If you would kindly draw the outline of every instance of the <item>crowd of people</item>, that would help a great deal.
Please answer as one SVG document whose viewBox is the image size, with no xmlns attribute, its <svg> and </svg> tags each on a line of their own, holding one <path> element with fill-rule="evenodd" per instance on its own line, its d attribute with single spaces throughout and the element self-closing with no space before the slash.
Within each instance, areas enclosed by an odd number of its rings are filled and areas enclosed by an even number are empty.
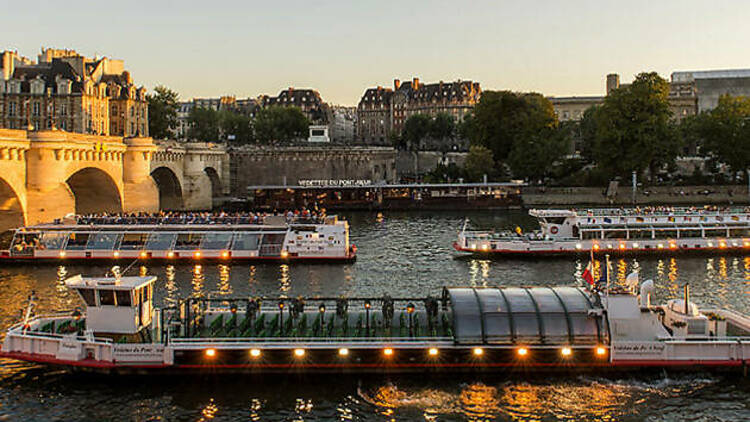
<svg viewBox="0 0 750 422">
<path fill-rule="evenodd" d="M 216 224 L 235 225 L 264 224 L 269 216 L 284 216 L 287 223 L 300 222 L 318 223 L 323 221 L 325 217 L 324 211 L 313 211 L 304 209 L 290 210 L 283 213 L 275 212 L 271 213 L 259 212 L 177 212 L 163 211 L 151 213 L 147 212 L 129 213 L 99 213 L 75 216 L 75 222 L 79 225 L 165 225 L 169 224 L 182 225 L 209 225 Z M 57 219 L 57 223 L 64 222 Z"/>
<path fill-rule="evenodd" d="M 739 212 L 746 213 L 750 212 L 750 207 L 724 207 L 713 205 L 700 207 L 647 206 L 641 207 L 637 206 L 633 208 L 606 209 L 586 210 L 586 214 L 590 216 L 600 215 L 635 216 L 640 215 L 689 215 L 693 214 L 698 215 L 705 214 L 728 213 L 737 213 Z"/>
</svg>

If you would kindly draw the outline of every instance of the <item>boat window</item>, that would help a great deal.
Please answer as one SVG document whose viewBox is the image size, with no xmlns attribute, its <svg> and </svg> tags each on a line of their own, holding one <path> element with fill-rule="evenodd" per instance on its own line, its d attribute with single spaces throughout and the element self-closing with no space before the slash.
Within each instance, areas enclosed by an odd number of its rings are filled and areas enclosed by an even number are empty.
<svg viewBox="0 0 750 422">
<path fill-rule="evenodd" d="M 630 229 L 629 235 L 630 239 L 651 239 L 652 237 L 652 232 L 650 228 L 639 228 L 635 229 Z"/>
<path fill-rule="evenodd" d="M 556 224 L 558 225 L 563 224 L 566 218 L 567 217 L 546 217 L 545 219 L 548 223 L 552 224 Z"/>
<path fill-rule="evenodd" d="M 117 302 L 117 306 L 125 306 L 130 307 L 131 305 L 131 296 L 130 291 L 124 290 L 119 290 L 115 291 Z"/>
<path fill-rule="evenodd" d="M 228 232 L 223 232 L 219 233 L 206 233 L 203 238 L 200 248 L 204 250 L 213 250 L 226 249 L 232 237 L 232 233 Z"/>
<path fill-rule="evenodd" d="M 265 245 L 279 245 L 283 244 L 283 242 L 286 236 L 285 234 L 280 234 L 274 233 L 272 234 L 264 234 L 262 239 L 262 243 Z"/>
<path fill-rule="evenodd" d="M 705 236 L 708 237 L 722 237 L 726 236 L 728 230 L 724 229 L 705 229 Z"/>
<path fill-rule="evenodd" d="M 86 304 L 88 306 L 92 307 L 96 306 L 95 298 L 94 289 L 86 288 L 79 288 L 78 291 L 81 296 Z"/>
<path fill-rule="evenodd" d="M 15 233 L 15 230 L 9 230 L 0 234 L 0 250 L 6 250 L 10 249 L 11 242 Z"/>
<path fill-rule="evenodd" d="M 676 238 L 677 236 L 677 230 L 669 230 L 655 229 L 655 237 L 658 238 Z"/>
<path fill-rule="evenodd" d="M 177 235 L 174 233 L 151 233 L 146 243 L 145 249 L 152 250 L 164 250 L 171 249 L 174 241 Z"/>
<path fill-rule="evenodd" d="M 120 246 L 120 250 L 138 250 L 142 249 L 148 237 L 148 233 L 125 233 L 122 238 Z"/>
<path fill-rule="evenodd" d="M 85 249 L 94 250 L 111 250 L 115 248 L 118 241 L 121 235 L 119 233 L 111 232 L 100 232 L 94 234 L 90 237 Z"/>
<path fill-rule="evenodd" d="M 59 250 L 64 246 L 65 242 L 69 235 L 69 233 L 65 232 L 47 232 L 43 233 L 39 244 L 38 249 L 43 250 L 45 249 L 50 250 Z"/>
<path fill-rule="evenodd" d="M 24 233 L 18 232 L 15 236 L 11 250 L 14 255 L 30 255 L 33 253 L 33 249 L 37 247 L 39 242 L 39 233 Z"/>
<path fill-rule="evenodd" d="M 113 306 L 115 305 L 115 295 L 113 290 L 99 290 L 99 298 L 100 306 L 110 305 Z"/>
<path fill-rule="evenodd" d="M 81 250 L 85 249 L 88 242 L 89 237 L 89 233 L 78 233 L 74 232 L 70 234 L 67 243 L 66 250 Z"/>
<path fill-rule="evenodd" d="M 730 237 L 749 237 L 750 235 L 750 229 L 744 228 L 736 228 L 734 229 L 730 229 Z"/>
<path fill-rule="evenodd" d="M 257 250 L 259 242 L 259 235 L 252 233 L 235 233 L 234 236 L 232 246 L 232 250 Z"/>
<path fill-rule="evenodd" d="M 203 237 L 203 233 L 192 232 L 194 233 L 181 233 L 177 235 L 177 239 L 175 249 L 182 249 L 193 250 L 199 248 Z"/>
<path fill-rule="evenodd" d="M 610 231 L 605 231 L 604 237 L 608 239 L 625 239 L 626 237 L 626 232 L 623 230 L 614 230 Z"/>
<path fill-rule="evenodd" d="M 700 238 L 702 234 L 700 230 L 680 230 L 679 234 L 680 238 Z"/>
<path fill-rule="evenodd" d="M 599 231 L 583 231 L 582 234 L 582 239 L 597 239 L 601 238 L 601 232 Z"/>
</svg>

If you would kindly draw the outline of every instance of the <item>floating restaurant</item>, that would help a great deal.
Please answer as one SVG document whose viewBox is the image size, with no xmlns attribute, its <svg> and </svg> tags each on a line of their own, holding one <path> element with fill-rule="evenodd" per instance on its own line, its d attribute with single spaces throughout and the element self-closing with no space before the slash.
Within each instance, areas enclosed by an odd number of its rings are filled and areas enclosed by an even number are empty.
<svg viewBox="0 0 750 422">
<path fill-rule="evenodd" d="M 521 188 L 524 184 L 514 183 L 459 183 L 437 184 L 408 184 L 322 183 L 312 184 L 265 186 L 249 186 L 247 200 L 250 208 L 267 211 L 311 207 L 315 205 L 330 210 L 354 209 L 373 210 L 389 210 L 438 209 L 442 210 L 483 208 L 488 209 L 504 209 L 521 207 Z"/>
</svg>

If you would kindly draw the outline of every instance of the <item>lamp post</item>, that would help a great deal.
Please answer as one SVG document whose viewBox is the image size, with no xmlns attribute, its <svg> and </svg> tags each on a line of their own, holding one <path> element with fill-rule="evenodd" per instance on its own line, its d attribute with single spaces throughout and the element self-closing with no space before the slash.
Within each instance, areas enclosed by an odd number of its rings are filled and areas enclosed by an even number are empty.
<svg viewBox="0 0 750 422">
<path fill-rule="evenodd" d="M 370 325 L 369 314 L 371 306 L 371 304 L 369 300 L 364 301 L 364 305 L 366 313 L 366 332 L 365 336 L 369 338 Z"/>
<path fill-rule="evenodd" d="M 284 303 L 283 301 L 279 301 L 278 306 L 280 314 L 280 319 L 279 332 L 282 336 L 283 334 L 283 315 Z"/>
<path fill-rule="evenodd" d="M 325 325 L 324 318 L 325 320 L 325 315 L 326 307 L 324 303 L 319 304 L 320 320 L 320 324 L 321 336 L 323 336 L 323 333 Z"/>
<path fill-rule="evenodd" d="M 407 304 L 407 311 L 409 319 L 409 335 L 410 337 L 414 336 L 413 325 L 413 313 L 415 309 L 415 305 L 411 302 Z"/>
</svg>

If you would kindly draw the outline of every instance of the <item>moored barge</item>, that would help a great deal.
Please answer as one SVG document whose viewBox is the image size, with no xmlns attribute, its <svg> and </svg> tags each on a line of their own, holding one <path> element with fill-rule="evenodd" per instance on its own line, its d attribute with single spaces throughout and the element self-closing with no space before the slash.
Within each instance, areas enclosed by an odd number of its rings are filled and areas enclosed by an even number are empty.
<svg viewBox="0 0 750 422">
<path fill-rule="evenodd" d="M 228 220 L 220 222 L 185 223 L 180 221 L 166 221 L 159 220 L 130 222 L 122 218 L 111 219 L 103 218 L 35 225 L 14 230 L 7 237 L 5 249 L 0 249 L 0 262 L 50 262 L 57 263 L 73 260 L 138 260 L 197 261 L 207 260 L 230 261 L 291 261 L 348 262 L 356 259 L 356 247 L 350 243 L 348 222 L 332 216 L 316 219 L 287 218 L 282 216 L 270 216 L 258 222 Z"/>
<path fill-rule="evenodd" d="M 74 276 L 65 283 L 76 291 L 85 304 L 85 311 L 35 317 L 31 300 L 23 321 L 9 328 L 0 352 L 2 357 L 105 373 L 184 372 L 308 372 L 498 371 L 516 368 L 528 370 L 599 370 L 656 367 L 694 368 L 703 367 L 740 368 L 750 363 L 750 318 L 726 309 L 700 309 L 686 296 L 656 307 L 650 304 L 651 283 L 642 284 L 639 295 L 621 288 L 604 293 L 575 287 L 498 288 L 446 288 L 441 297 L 407 298 L 227 298 L 187 298 L 174 307 L 156 308 L 152 305 L 155 276 L 88 278 Z"/>
<path fill-rule="evenodd" d="M 465 224 L 453 246 L 456 251 L 481 256 L 546 256 L 596 253 L 601 252 L 616 255 L 691 252 L 727 252 L 750 251 L 750 211 L 743 209 L 714 209 L 671 208 L 667 209 L 609 209 L 575 210 L 531 209 L 528 214 L 538 219 L 540 229 L 529 233 L 523 233 L 519 227 L 514 231 L 470 231 Z"/>
</svg>

